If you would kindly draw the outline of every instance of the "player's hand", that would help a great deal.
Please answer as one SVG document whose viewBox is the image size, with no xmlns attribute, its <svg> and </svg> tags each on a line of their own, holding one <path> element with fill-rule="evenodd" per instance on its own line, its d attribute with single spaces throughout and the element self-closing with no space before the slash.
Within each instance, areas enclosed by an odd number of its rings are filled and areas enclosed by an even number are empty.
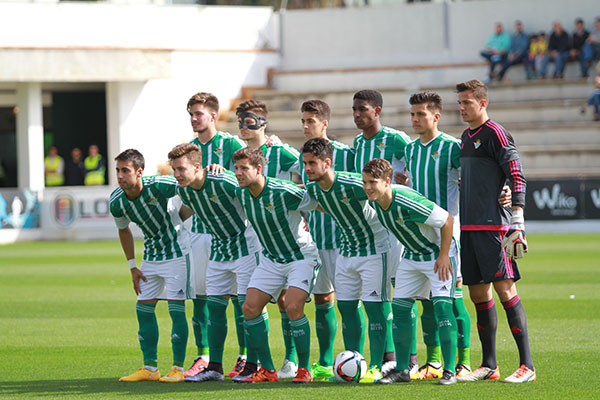
<svg viewBox="0 0 600 400">
<path fill-rule="evenodd" d="M 219 174 L 225 170 L 226 169 L 222 166 L 218 164 L 210 164 L 204 169 L 208 172 L 210 172 L 214 174 Z"/>
<path fill-rule="evenodd" d="M 522 210 L 521 212 L 515 212 L 511 218 L 511 224 L 508 231 L 505 235 L 502 241 L 502 246 L 509 257 L 515 259 L 522 258 L 528 250 L 525 234 L 524 221 Z"/>
<path fill-rule="evenodd" d="M 133 268 L 129 271 L 131 271 L 132 278 L 134 290 L 137 296 L 138 295 L 142 293 L 140 287 L 140 279 L 144 281 L 145 282 L 147 282 L 147 279 L 143 274 L 138 268 Z"/>
<path fill-rule="evenodd" d="M 266 139 L 265 143 L 267 147 L 270 147 L 274 145 L 282 145 L 283 143 L 280 138 L 276 135 L 265 135 L 265 139 Z"/>
<path fill-rule="evenodd" d="M 394 179 L 396 184 L 406 185 L 408 181 L 408 177 L 406 168 L 405 168 L 403 173 L 398 172 L 394 175 Z"/>
<path fill-rule="evenodd" d="M 504 185 L 502 189 L 502 191 L 498 200 L 499 204 L 503 207 L 507 207 L 511 206 L 512 202 L 512 193 L 510 188 L 508 185 Z"/>
<path fill-rule="evenodd" d="M 447 255 L 440 254 L 436 260 L 434 267 L 434 272 L 439 274 L 437 275 L 441 281 L 445 281 L 449 279 L 453 275 L 453 271 L 450 259 Z"/>
</svg>

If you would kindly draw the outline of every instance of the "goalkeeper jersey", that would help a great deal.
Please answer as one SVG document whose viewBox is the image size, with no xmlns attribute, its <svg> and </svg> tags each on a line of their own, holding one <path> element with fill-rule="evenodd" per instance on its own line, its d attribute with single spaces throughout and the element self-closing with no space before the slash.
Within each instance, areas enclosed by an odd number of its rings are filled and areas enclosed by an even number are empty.
<svg viewBox="0 0 600 400">
<path fill-rule="evenodd" d="M 433 261 L 438 257 L 441 243 L 440 228 L 445 224 L 449 213 L 416 191 L 405 186 L 395 185 L 392 188 L 392 202 L 389 208 L 385 211 L 376 201 L 370 202 L 376 211 L 379 220 L 404 246 L 403 257 L 415 261 Z"/>
<path fill-rule="evenodd" d="M 334 219 L 341 235 L 340 254 L 347 257 L 366 256 L 387 252 L 389 248 L 389 238 L 388 233 L 378 220 L 375 210 L 368 204 L 366 195 L 363 189 L 362 176 L 356 173 L 336 171 L 333 186 L 326 191 L 322 190 L 316 182 L 309 182 L 305 190 L 316 208 L 316 202 Z"/>
<path fill-rule="evenodd" d="M 178 186 L 177 191 L 184 204 L 191 208 L 198 217 L 200 221 L 204 223 L 212 237 L 211 244 L 210 260 L 222 262 L 235 260 L 253 253 L 259 250 L 258 242 L 253 230 L 248 228 L 249 223 L 235 194 L 238 184 L 235 174 L 226 170 L 219 174 L 207 173 L 202 187 L 197 190 L 188 186 L 184 187 Z"/>
<path fill-rule="evenodd" d="M 308 222 L 309 230 L 319 250 L 338 249 L 341 245 L 339 229 L 336 229 L 335 222 L 329 215 L 318 211 L 312 211 L 308 213 Z M 333 140 L 329 140 L 333 148 L 333 162 L 332 167 L 334 170 L 351 172 L 354 167 L 354 151 L 351 147 Z M 299 167 L 303 183 L 306 186 L 309 182 L 305 172 L 302 157 L 300 157 L 300 162 Z"/>
<path fill-rule="evenodd" d="M 353 146 L 355 150 L 355 162 L 354 171 L 358 173 L 362 173 L 362 168 L 371 160 L 376 158 L 385 159 L 391 163 L 395 173 L 398 172 L 404 172 L 405 163 L 404 158 L 404 148 L 410 141 L 409 136 L 402 131 L 383 126 L 379 132 L 373 137 L 369 139 L 364 138 L 362 131 L 354 140 Z"/>
<path fill-rule="evenodd" d="M 222 166 L 226 169 L 232 171 L 234 167 L 232 156 L 234 152 L 247 146 L 244 142 L 236 136 L 226 132 L 217 131 L 214 137 L 208 143 L 201 143 L 197 137 L 189 142 L 198 146 L 202 149 L 202 166 L 205 167 L 211 164 L 218 164 Z M 195 233 L 208 233 L 207 229 L 194 213 L 191 231 Z"/>
<path fill-rule="evenodd" d="M 178 214 L 180 206 L 179 200 L 172 199 L 176 194 L 177 181 L 171 176 L 150 176 L 142 178 L 142 190 L 139 196 L 133 200 L 128 199 L 123 189 L 118 188 L 113 191 L 110 197 L 110 211 L 119 230 L 126 228 L 130 222 L 134 222 L 142 231 L 144 235 L 144 254 L 143 259 L 149 261 L 163 261 L 183 256 L 189 251 L 189 237 Z"/>
<path fill-rule="evenodd" d="M 299 209 L 304 193 L 302 189 L 292 182 L 273 178 L 266 177 L 264 189 L 258 197 L 254 197 L 247 187 L 237 189 L 236 194 L 263 247 L 263 255 L 273 261 L 281 264 L 304 259 L 302 250 L 314 244 L 310 235 L 304 228 L 304 224 Z"/>
</svg>

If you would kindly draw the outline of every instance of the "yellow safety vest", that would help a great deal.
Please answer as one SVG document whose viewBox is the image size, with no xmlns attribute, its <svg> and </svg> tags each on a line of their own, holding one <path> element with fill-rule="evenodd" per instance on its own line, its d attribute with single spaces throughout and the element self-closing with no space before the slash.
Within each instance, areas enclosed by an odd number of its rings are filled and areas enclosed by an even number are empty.
<svg viewBox="0 0 600 400">
<path fill-rule="evenodd" d="M 102 157 L 99 153 L 95 157 L 85 157 L 84 164 L 86 172 L 84 180 L 84 185 L 103 185 L 105 182 L 104 173 L 106 172 L 104 167 L 97 169 L 99 163 Z"/>
<path fill-rule="evenodd" d="M 57 171 L 59 167 L 62 159 L 59 155 L 52 160 L 49 156 L 45 158 L 45 169 L 51 172 L 46 172 L 45 177 L 45 186 L 60 186 L 64 185 L 64 174 Z"/>
</svg>

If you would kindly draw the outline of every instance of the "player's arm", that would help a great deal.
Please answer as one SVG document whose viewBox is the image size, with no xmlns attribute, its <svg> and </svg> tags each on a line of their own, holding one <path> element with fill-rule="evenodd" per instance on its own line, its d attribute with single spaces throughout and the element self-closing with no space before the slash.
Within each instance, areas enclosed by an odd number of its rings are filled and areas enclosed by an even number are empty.
<svg viewBox="0 0 600 400">
<path fill-rule="evenodd" d="M 453 217 L 448 213 L 447 220 L 440 230 L 441 236 L 441 242 L 439 255 L 435 263 L 434 272 L 438 273 L 439 279 L 443 281 L 449 279 L 453 275 L 453 271 L 449 256 L 450 247 L 452 242 L 453 228 Z"/>
<path fill-rule="evenodd" d="M 128 226 L 122 229 L 118 229 L 119 239 L 126 258 L 128 261 L 131 273 L 134 290 L 137 295 L 141 294 L 141 290 L 139 284 L 141 278 L 144 282 L 147 280 L 141 271 L 137 268 L 135 258 L 135 250 L 133 234 Z"/>
<path fill-rule="evenodd" d="M 193 210 L 185 205 L 183 204 L 182 204 L 179 210 L 179 215 L 182 221 L 185 221 L 194 214 Z"/>
</svg>

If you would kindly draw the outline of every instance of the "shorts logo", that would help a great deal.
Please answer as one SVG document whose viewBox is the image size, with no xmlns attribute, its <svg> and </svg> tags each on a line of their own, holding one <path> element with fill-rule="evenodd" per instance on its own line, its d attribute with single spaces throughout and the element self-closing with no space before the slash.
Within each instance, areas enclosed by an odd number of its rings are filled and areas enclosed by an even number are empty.
<svg viewBox="0 0 600 400">
<path fill-rule="evenodd" d="M 437 152 L 434 152 L 431 156 L 431 158 L 435 161 L 437 161 L 439 158 L 440 157 L 439 152 L 435 151 Z"/>
<path fill-rule="evenodd" d="M 302 283 L 306 285 L 310 284 L 309 283 L 308 280 L 303 280 Z"/>
<path fill-rule="evenodd" d="M 219 148 L 216 148 L 213 152 L 217 157 L 221 157 L 222 156 L 224 152 L 223 149 Z"/>
<path fill-rule="evenodd" d="M 442 291 L 448 291 L 448 289 L 444 284 L 441 288 Z"/>
<path fill-rule="evenodd" d="M 375 291 L 374 291 L 369 295 L 372 297 L 377 297 L 378 295 L 379 294 Z"/>
<path fill-rule="evenodd" d="M 265 206 L 265 210 L 272 214 L 274 213 L 275 209 L 273 205 L 274 204 L 269 203 Z"/>
<path fill-rule="evenodd" d="M 481 143 L 479 139 L 477 140 L 473 143 L 473 144 L 476 150 L 477 149 L 480 147 Z"/>
<path fill-rule="evenodd" d="M 217 195 L 213 194 L 212 193 L 209 197 L 209 199 L 211 202 L 218 203 L 219 201 L 219 199 Z"/>
<path fill-rule="evenodd" d="M 147 204 L 153 206 L 157 206 L 158 204 L 158 200 L 155 198 L 152 197 L 146 200 Z"/>
<path fill-rule="evenodd" d="M 502 271 L 497 271 L 495 275 L 493 276 L 496 277 L 502 277 L 503 275 Z"/>
<path fill-rule="evenodd" d="M 181 288 L 178 292 L 178 294 L 184 294 L 184 292 Z"/>
<path fill-rule="evenodd" d="M 381 142 L 376 145 L 376 146 L 380 151 L 384 151 L 384 150 L 386 146 L 384 142 Z"/>
</svg>

